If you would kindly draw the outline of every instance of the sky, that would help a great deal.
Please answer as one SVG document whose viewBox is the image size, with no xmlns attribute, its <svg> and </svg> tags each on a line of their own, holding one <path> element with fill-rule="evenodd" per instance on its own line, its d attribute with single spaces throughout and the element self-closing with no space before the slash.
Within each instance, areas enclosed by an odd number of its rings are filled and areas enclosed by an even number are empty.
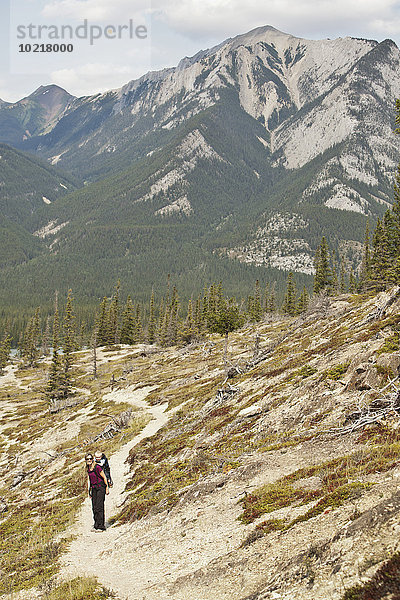
<svg viewBox="0 0 400 600">
<path fill-rule="evenodd" d="M 149 71 L 174 66 L 185 56 L 191 56 L 226 39 L 260 26 L 269 25 L 298 37 L 313 39 L 333 38 L 350 36 L 377 40 L 392 39 L 400 46 L 400 0 L 246 0 L 127 0 L 0 0 L 0 98 L 12 103 L 28 95 L 41 85 L 57 84 L 75 96 L 90 95 L 119 87 Z"/>
</svg>

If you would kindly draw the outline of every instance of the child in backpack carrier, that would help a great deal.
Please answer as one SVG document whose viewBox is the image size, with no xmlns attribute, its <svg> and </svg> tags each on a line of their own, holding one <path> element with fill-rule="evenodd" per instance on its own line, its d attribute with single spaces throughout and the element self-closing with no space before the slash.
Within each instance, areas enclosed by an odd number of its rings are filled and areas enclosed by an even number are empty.
<svg viewBox="0 0 400 600">
<path fill-rule="evenodd" d="M 110 468 L 108 460 L 106 456 L 103 452 L 99 451 L 95 451 L 95 462 L 102 467 L 107 479 L 109 487 L 113 487 L 113 482 L 111 477 Z"/>
</svg>

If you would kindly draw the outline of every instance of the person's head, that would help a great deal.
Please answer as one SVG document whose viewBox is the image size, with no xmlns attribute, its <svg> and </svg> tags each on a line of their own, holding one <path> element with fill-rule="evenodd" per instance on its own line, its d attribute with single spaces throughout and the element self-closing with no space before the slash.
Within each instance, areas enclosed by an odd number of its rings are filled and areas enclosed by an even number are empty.
<svg viewBox="0 0 400 600">
<path fill-rule="evenodd" d="M 96 451 L 94 455 L 95 460 L 96 462 L 100 462 L 102 458 L 102 452 L 100 451 Z"/>
<path fill-rule="evenodd" d="M 92 453 L 87 453 L 85 456 L 85 461 L 87 466 L 91 466 L 94 462 L 94 457 Z"/>
</svg>

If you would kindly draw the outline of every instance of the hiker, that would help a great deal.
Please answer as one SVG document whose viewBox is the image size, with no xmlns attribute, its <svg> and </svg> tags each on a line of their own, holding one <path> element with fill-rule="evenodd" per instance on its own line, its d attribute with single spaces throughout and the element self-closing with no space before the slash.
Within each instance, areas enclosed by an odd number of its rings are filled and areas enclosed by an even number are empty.
<svg viewBox="0 0 400 600">
<path fill-rule="evenodd" d="M 98 450 L 95 453 L 95 462 L 101 466 L 106 476 L 108 482 L 108 486 L 111 487 L 113 486 L 113 482 L 111 476 L 109 463 L 107 458 L 105 454 Z"/>
<path fill-rule="evenodd" d="M 95 462 L 93 454 L 88 453 L 85 458 L 88 476 L 88 493 L 91 498 L 94 521 L 94 530 L 99 531 L 105 531 L 105 518 L 104 509 L 105 495 L 109 493 L 109 488 L 106 476 L 102 467 Z"/>
</svg>

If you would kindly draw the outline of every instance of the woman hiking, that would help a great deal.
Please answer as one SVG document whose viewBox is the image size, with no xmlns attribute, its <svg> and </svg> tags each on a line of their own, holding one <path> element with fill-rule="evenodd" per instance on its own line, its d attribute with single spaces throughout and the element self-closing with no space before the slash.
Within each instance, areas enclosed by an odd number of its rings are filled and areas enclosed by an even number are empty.
<svg viewBox="0 0 400 600">
<path fill-rule="evenodd" d="M 88 493 L 91 498 L 94 521 L 94 530 L 99 531 L 105 531 L 105 518 L 104 509 L 105 495 L 109 493 L 109 488 L 106 476 L 101 466 L 95 462 L 93 455 L 94 454 L 88 453 L 85 458 L 88 476 Z"/>
</svg>

